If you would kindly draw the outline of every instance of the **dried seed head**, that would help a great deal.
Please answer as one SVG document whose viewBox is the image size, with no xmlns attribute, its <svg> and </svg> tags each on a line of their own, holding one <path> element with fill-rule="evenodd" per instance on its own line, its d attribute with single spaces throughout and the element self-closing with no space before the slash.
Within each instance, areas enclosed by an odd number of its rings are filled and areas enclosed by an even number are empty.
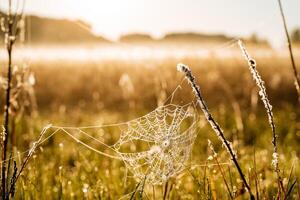
<svg viewBox="0 0 300 200">
<path fill-rule="evenodd" d="M 254 59 L 250 56 L 243 43 L 240 39 L 238 43 L 243 55 L 248 63 L 250 72 L 252 75 L 254 81 L 259 89 L 258 93 L 265 107 L 268 116 L 268 120 L 272 131 L 273 136 L 272 140 L 273 150 L 273 157 L 272 164 L 274 167 L 276 172 L 280 171 L 279 170 L 278 158 L 277 143 L 277 136 L 275 128 L 274 118 L 273 116 L 272 107 L 268 98 L 265 85 L 257 69 L 256 68 L 256 63 Z"/>
<path fill-rule="evenodd" d="M 188 66 L 181 63 L 180 63 L 178 64 L 177 65 L 177 69 L 179 72 L 183 72 L 186 73 L 191 71 Z"/>
</svg>

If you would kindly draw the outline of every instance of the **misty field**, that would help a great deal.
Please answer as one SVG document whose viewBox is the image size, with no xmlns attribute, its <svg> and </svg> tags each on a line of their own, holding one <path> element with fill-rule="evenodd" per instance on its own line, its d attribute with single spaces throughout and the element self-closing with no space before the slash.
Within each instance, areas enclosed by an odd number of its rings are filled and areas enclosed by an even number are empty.
<svg viewBox="0 0 300 200">
<path fill-rule="evenodd" d="M 299 73 L 300 55 L 299 1 L 241 1 L 213 1 L 195 0 L 185 1 L 161 0 L 143 1 L 139 0 L 83 1 L 53 0 L 47 1 L 3 0 L 0 4 L 0 114 L 0 184 L 0 199 L 5 200 L 75 200 L 79 199 L 92 200 L 136 200 L 216 200 L 220 199 L 281 200 L 300 199 L 300 77 Z"/>
<path fill-rule="evenodd" d="M 220 58 L 213 57 L 176 59 L 172 58 L 145 60 L 108 60 L 96 62 L 82 61 L 76 62 L 68 61 L 34 62 L 29 65 L 35 75 L 34 96 L 26 102 L 23 117 L 13 116 L 14 132 L 17 149 L 17 163 L 21 161 L 27 153 L 20 153 L 30 148 L 33 138 L 37 138 L 43 127 L 48 124 L 79 127 L 124 122 L 144 115 L 163 104 L 177 87 L 173 100 L 179 104 L 193 100 L 192 90 L 186 82 L 183 75 L 176 70 L 177 63 L 181 62 L 190 66 L 202 91 L 204 97 L 213 115 L 223 129 L 226 136 L 232 142 L 241 166 L 257 199 L 273 199 L 277 194 L 277 179 L 272 167 L 272 134 L 268 123 L 268 119 L 247 65 L 240 55 L 236 57 Z M 197 136 L 187 168 L 161 185 L 144 184 L 143 193 L 137 183 L 122 161 L 105 157 L 87 148 L 64 133 L 56 133 L 37 148 L 35 153 L 22 174 L 16 188 L 16 199 L 142 199 L 249 199 L 248 195 L 239 176 L 226 151 L 206 121 L 200 109 L 198 108 Z M 290 199 L 299 198 L 300 186 L 297 179 L 300 175 L 299 166 L 300 112 L 288 57 L 261 57 L 256 60 L 258 69 L 266 85 L 268 94 L 273 108 L 278 137 L 279 161 L 286 192 L 290 192 Z M 110 128 L 100 136 L 104 142 L 111 144 L 117 141 L 120 134 L 119 129 Z M 106 152 L 105 146 L 98 146 L 91 138 L 82 137 L 81 139 L 98 150 Z M 208 139 L 211 140 L 217 154 L 214 156 L 208 145 Z M 146 146 L 138 146 L 134 151 L 145 150 Z M 49 137 L 50 132 L 43 137 Z M 300 62 L 298 56 L 296 62 Z"/>
</svg>

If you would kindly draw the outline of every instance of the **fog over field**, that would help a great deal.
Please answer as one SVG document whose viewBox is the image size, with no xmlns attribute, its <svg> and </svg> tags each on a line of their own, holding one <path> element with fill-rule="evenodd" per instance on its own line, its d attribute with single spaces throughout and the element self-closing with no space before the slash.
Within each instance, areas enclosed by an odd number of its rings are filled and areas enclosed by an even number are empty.
<svg viewBox="0 0 300 200">
<path fill-rule="evenodd" d="M 135 0 L 85 1 L 58 0 L 44 1 L 0 0 L 0 110 L 1 114 L 0 121 L 0 195 L 2 200 L 19 199 L 25 200 L 62 199 L 131 199 L 195 200 L 210 199 L 274 199 L 279 200 L 300 199 L 299 165 L 300 147 L 300 29 L 299 0 L 238 1 L 170 0 L 158 1 Z"/>
</svg>

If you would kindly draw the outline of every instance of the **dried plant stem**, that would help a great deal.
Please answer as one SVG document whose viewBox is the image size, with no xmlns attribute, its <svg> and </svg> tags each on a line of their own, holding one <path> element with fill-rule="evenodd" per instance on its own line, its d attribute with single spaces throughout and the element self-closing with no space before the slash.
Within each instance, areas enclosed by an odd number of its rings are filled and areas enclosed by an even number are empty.
<svg viewBox="0 0 300 200">
<path fill-rule="evenodd" d="M 250 72 L 251 72 L 252 76 L 255 81 L 257 86 L 259 89 L 259 95 L 265 107 L 268 116 L 268 120 L 272 131 L 272 137 L 273 153 L 273 157 L 272 164 L 277 175 L 279 183 L 279 188 L 281 188 L 283 192 L 285 190 L 284 189 L 279 167 L 279 157 L 277 143 L 277 137 L 273 114 L 271 105 L 267 95 L 265 86 L 263 81 L 259 73 L 256 68 L 256 63 L 254 59 L 250 56 L 243 43 L 240 39 L 238 43 L 244 57 L 248 63 Z"/>
<path fill-rule="evenodd" d="M 278 0 L 279 7 L 281 16 L 282 18 L 284 28 L 287 41 L 288 49 L 289 49 L 289 53 L 291 61 L 293 73 L 294 73 L 295 84 L 298 95 L 298 101 L 300 104 L 300 77 L 297 70 L 295 62 L 293 53 L 292 46 L 289 34 L 287 27 L 285 16 L 284 14 L 282 5 L 281 0 Z"/>
<path fill-rule="evenodd" d="M 214 119 L 210 113 L 208 108 L 202 96 L 200 91 L 200 87 L 196 84 L 195 79 L 195 77 L 193 76 L 191 71 L 188 66 L 182 64 L 178 64 L 177 67 L 178 70 L 184 73 L 193 90 L 194 93 L 197 98 L 197 102 L 199 103 L 200 107 L 204 114 L 207 120 L 227 150 L 230 155 L 232 160 L 235 165 L 242 180 L 244 184 L 250 195 L 250 199 L 255 199 L 250 187 L 240 166 L 237 159 L 236 154 L 232 148 L 232 146 L 229 141 L 227 141 L 224 135 L 223 131 L 218 124 Z"/>
<path fill-rule="evenodd" d="M 5 130 L 3 138 L 2 149 L 2 161 L 4 161 L 7 159 L 7 149 L 10 130 L 9 129 L 9 117 L 10 103 L 10 99 L 12 76 L 12 52 L 14 41 L 15 41 L 13 37 L 13 22 L 11 14 L 11 1 L 9 1 L 9 10 L 7 18 L 7 30 L 5 34 L 6 46 L 8 57 L 7 78 L 6 98 L 5 101 L 4 115 L 3 126 Z M 6 193 L 6 163 L 2 162 L 1 181 L 2 187 L 1 185 L 2 191 L 2 199 L 5 199 Z"/>
<path fill-rule="evenodd" d="M 10 129 L 10 115 L 12 96 L 11 98 L 12 86 L 12 81 L 13 77 L 12 70 L 12 57 L 13 47 L 15 43 L 18 32 L 18 17 L 17 10 L 12 13 L 12 0 L 8 0 L 8 12 L 6 16 L 5 15 L 2 22 L 1 20 L 1 31 L 3 31 L 5 38 L 4 36 L 5 41 L 6 49 L 8 56 L 7 75 L 6 94 L 4 111 L 3 130 L 1 145 L 2 154 L 1 159 L 2 163 L 1 168 L 1 196 L 3 200 L 9 199 L 10 192 L 8 191 L 9 185 L 9 178 L 11 165 L 6 166 L 7 164 L 6 162 L 8 151 L 12 151 L 12 146 L 13 142 L 11 140 L 11 148 L 8 148 L 9 144 L 8 143 L 10 137 L 14 138 L 14 131 Z M 11 184 L 17 173 L 17 167 L 14 161 L 13 176 L 11 177 L 10 184 Z M 23 11 L 18 15 L 22 17 Z M 12 193 L 14 193 L 14 188 L 13 186 Z M 24 8 L 24 3 L 23 6 Z"/>
</svg>

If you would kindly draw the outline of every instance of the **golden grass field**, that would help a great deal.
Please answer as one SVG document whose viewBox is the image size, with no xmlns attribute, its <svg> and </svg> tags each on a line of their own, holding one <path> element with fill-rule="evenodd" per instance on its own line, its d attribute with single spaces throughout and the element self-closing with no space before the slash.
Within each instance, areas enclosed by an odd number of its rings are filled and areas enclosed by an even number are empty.
<svg viewBox="0 0 300 200">
<path fill-rule="evenodd" d="M 222 128 L 228 140 L 232 141 L 238 155 L 238 159 L 254 193 L 260 199 L 273 199 L 277 193 L 276 175 L 271 167 L 272 155 L 272 134 L 264 108 L 258 95 L 258 91 L 249 72 L 247 64 L 241 56 L 223 58 L 215 57 L 177 59 L 173 58 L 134 60 L 76 61 L 35 61 L 30 64 L 30 69 L 34 72 L 36 81 L 34 90 L 38 109 L 33 112 L 31 106 L 25 109 L 23 117 L 14 116 L 17 151 L 22 152 L 28 149 L 43 127 L 49 123 L 66 126 L 83 126 L 122 122 L 141 116 L 161 105 L 183 79 L 183 75 L 176 70 L 177 63 L 181 62 L 190 66 L 194 73 L 203 95 L 214 117 Z M 71 139 L 66 134 L 58 133 L 41 145 L 35 152 L 17 185 L 16 199 L 130 199 L 131 195 L 127 195 L 134 191 L 137 183 L 126 170 L 123 162 L 101 156 Z M 233 196 L 238 199 L 249 199 L 248 195 L 244 188 L 239 176 L 227 153 L 204 118 L 199 108 L 198 134 L 188 168 L 164 184 L 153 187 L 146 184 L 142 196 L 139 192 L 134 198 L 153 199 L 230 199 L 224 180 L 225 179 Z M 294 188 L 291 192 L 290 199 L 299 199 L 300 185 L 297 179 L 300 175 L 299 163 L 300 149 L 300 111 L 288 57 L 283 56 L 263 57 L 257 59 L 257 68 L 265 82 L 270 101 L 273 106 L 275 122 L 279 139 L 280 166 L 284 180 L 284 184 L 288 188 L 297 180 Z M 174 98 L 177 103 L 188 102 L 194 99 L 189 86 L 184 81 Z M 103 136 L 104 141 L 109 143 L 118 138 L 119 132 L 113 129 Z M 220 165 L 214 160 L 208 159 L 212 155 L 208 147 L 207 139 L 211 140 L 218 154 L 217 159 Z M 104 151 L 103 147 L 95 146 L 91 140 L 85 141 Z M 17 162 L 27 154 L 18 155 Z M 299 56 L 295 62 L 300 63 Z"/>
</svg>

